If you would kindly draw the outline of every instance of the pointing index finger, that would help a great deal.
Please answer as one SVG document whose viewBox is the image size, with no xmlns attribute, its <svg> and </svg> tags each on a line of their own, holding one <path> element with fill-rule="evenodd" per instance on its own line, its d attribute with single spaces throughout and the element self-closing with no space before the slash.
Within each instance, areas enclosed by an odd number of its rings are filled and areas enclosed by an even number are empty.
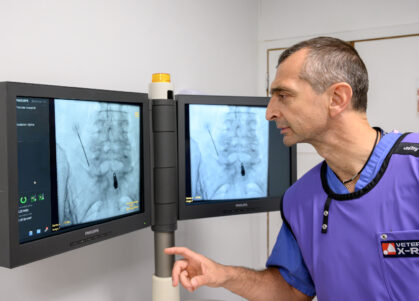
<svg viewBox="0 0 419 301">
<path fill-rule="evenodd" d="M 165 249 L 165 253 L 169 255 L 180 255 L 186 258 L 196 258 L 198 254 L 192 251 L 187 248 L 183 247 L 174 247 L 170 248 L 167 248 Z"/>
</svg>

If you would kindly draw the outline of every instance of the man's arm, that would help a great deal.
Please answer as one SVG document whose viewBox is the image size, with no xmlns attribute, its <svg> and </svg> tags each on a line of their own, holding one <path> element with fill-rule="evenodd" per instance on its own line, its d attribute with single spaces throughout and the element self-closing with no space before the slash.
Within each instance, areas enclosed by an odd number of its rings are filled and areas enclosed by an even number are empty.
<svg viewBox="0 0 419 301">
<path fill-rule="evenodd" d="M 179 282 L 189 291 L 192 292 L 201 286 L 206 285 L 212 287 L 223 287 L 249 300 L 254 301 L 286 300 L 305 301 L 311 300 L 312 298 L 302 293 L 288 284 L 279 272 L 277 268 L 271 268 L 261 271 L 257 271 L 245 268 L 221 265 L 209 259 L 186 248 L 179 247 L 165 249 L 166 254 L 174 254 L 183 256 L 185 259 L 177 260 L 173 268 L 172 275 L 173 286 L 177 286 Z"/>
</svg>

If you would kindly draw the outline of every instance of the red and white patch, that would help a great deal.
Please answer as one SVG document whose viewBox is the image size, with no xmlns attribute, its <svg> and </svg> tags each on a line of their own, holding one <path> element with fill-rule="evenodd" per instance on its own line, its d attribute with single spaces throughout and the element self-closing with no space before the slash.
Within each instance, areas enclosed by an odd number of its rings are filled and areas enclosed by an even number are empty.
<svg viewBox="0 0 419 301">
<path fill-rule="evenodd" d="M 384 256 L 385 255 L 396 255 L 396 252 L 395 243 L 391 242 L 393 243 L 382 243 L 382 248 Z"/>
</svg>

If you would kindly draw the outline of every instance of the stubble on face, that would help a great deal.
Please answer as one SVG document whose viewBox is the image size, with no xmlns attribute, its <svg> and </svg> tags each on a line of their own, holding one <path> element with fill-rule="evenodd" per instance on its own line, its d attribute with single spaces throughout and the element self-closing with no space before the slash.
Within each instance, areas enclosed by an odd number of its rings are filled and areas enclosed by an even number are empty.
<svg viewBox="0 0 419 301">
<path fill-rule="evenodd" d="M 320 129 L 325 120 L 325 100 L 324 95 L 320 95 L 315 92 L 309 83 L 300 77 L 300 73 L 305 61 L 308 51 L 307 49 L 302 49 L 293 54 L 284 61 L 278 67 L 275 79 L 271 85 L 271 89 L 273 97 L 272 112 L 274 116 L 273 119 L 283 135 L 283 143 L 288 146 L 303 142 L 310 143 L 312 137 L 320 133 Z M 281 99 L 274 99 L 275 95 L 286 95 Z"/>
</svg>

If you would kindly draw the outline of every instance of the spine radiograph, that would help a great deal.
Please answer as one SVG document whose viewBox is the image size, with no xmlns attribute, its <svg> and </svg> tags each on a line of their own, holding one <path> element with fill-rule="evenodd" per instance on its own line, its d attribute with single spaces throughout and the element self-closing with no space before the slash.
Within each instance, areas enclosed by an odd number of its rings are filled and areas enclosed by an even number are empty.
<svg viewBox="0 0 419 301">
<path fill-rule="evenodd" d="M 197 165 L 191 164 L 198 168 L 198 175 L 194 184 L 196 195 L 202 196 L 203 200 L 229 199 L 247 197 L 247 198 L 263 196 L 266 195 L 266 175 L 261 175 L 259 166 L 262 162 L 261 158 L 265 146 L 261 146 L 259 137 L 260 133 L 260 127 L 265 125 L 258 124 L 257 114 L 250 107 L 231 106 L 228 111 L 223 115 L 223 123 L 211 122 L 206 123 L 205 126 L 209 142 L 206 147 L 201 143 L 199 148 L 195 147 L 196 150 L 204 151 L 208 154 L 208 149 L 212 150 L 212 155 L 204 157 L 201 156 L 199 161 L 194 160 Z M 194 138 L 199 141 L 204 139 Z M 202 150 L 202 146 L 207 149 Z"/>
<path fill-rule="evenodd" d="M 256 178 L 249 178 L 254 168 L 260 161 L 258 150 L 258 138 L 255 129 L 257 123 L 255 113 L 251 112 L 249 108 L 233 107 L 226 115 L 224 124 L 225 128 L 221 135 L 219 140 L 221 148 L 220 155 L 218 161 L 223 168 L 223 172 L 229 180 L 225 183 L 220 183 L 216 189 L 213 195 L 222 194 L 237 194 L 241 191 L 235 191 L 237 188 L 246 194 L 253 194 L 255 189 L 261 191 L 263 190 Z M 248 175 L 246 177 L 246 170 Z"/>
<path fill-rule="evenodd" d="M 62 157 L 66 157 L 73 160 L 68 161 L 70 179 L 60 184 L 66 186 L 64 191 L 69 191 L 66 198 L 59 201 L 59 206 L 65 208 L 60 215 L 60 222 L 61 226 L 86 222 L 127 213 L 128 204 L 139 200 L 139 171 L 133 167 L 139 163 L 139 159 L 133 158 L 133 152 L 139 154 L 138 144 L 133 150 L 128 132 L 130 124 L 128 113 L 118 104 L 100 103 L 98 107 L 90 113 L 90 120 L 73 120 L 73 135 L 70 139 L 76 142 L 75 151 Z M 139 135 L 133 136 L 138 139 Z"/>
<path fill-rule="evenodd" d="M 130 151 L 130 143 L 128 139 L 127 132 L 128 121 L 126 112 L 112 108 L 112 104 L 101 104 L 102 108 L 97 114 L 97 117 L 94 123 L 96 130 L 91 133 L 91 138 L 89 148 L 92 158 L 92 168 L 89 169 L 89 173 L 99 181 L 102 182 L 111 183 L 111 181 L 105 181 L 105 178 L 109 179 L 117 173 L 119 177 L 123 177 L 132 170 Z"/>
</svg>

